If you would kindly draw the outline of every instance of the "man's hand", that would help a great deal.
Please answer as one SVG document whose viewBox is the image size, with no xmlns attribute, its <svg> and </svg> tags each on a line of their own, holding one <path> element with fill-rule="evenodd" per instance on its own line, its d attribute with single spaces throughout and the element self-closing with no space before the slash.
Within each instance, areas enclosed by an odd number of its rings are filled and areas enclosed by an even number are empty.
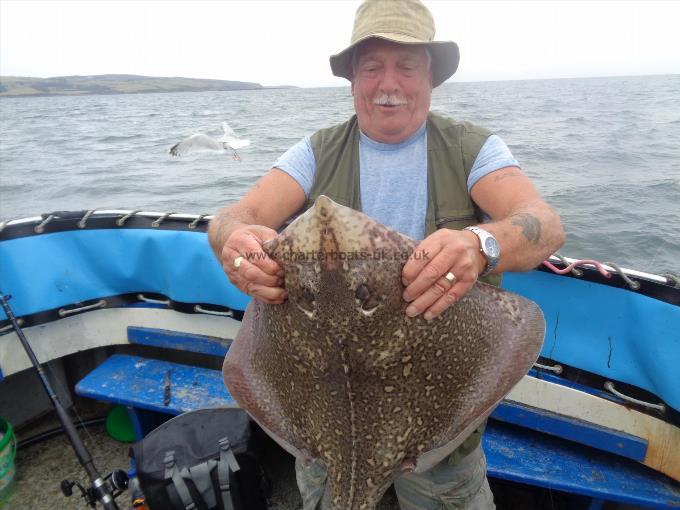
<svg viewBox="0 0 680 510">
<path fill-rule="evenodd" d="M 480 225 L 498 240 L 501 250 L 501 257 L 493 273 L 501 273 L 505 271 L 529 271 L 561 247 L 564 242 L 564 233 L 559 217 L 541 197 L 526 176 L 516 167 L 505 167 L 481 178 L 471 189 L 471 197 L 476 204 L 491 217 L 491 222 Z M 473 232 L 442 229 L 430 235 L 417 246 L 413 256 L 404 267 L 402 275 L 405 288 L 403 298 L 410 303 L 406 311 L 407 315 L 414 316 L 423 313 L 426 320 L 434 318 L 469 291 L 479 275 L 486 268 L 486 259 L 480 250 L 479 240 Z M 445 277 L 449 272 L 456 276 L 452 285 Z"/>
<path fill-rule="evenodd" d="M 283 286 L 283 275 L 281 267 L 266 254 L 262 247 L 265 242 L 277 236 L 276 230 L 289 218 L 302 208 L 306 200 L 303 189 L 291 176 L 279 169 L 274 168 L 259 180 L 255 186 L 238 203 L 222 208 L 211 220 L 208 231 L 208 236 L 212 249 L 230 280 L 240 290 L 264 302 L 271 304 L 281 304 L 288 296 Z M 233 264 L 238 258 L 240 262 L 238 268 Z"/>
<path fill-rule="evenodd" d="M 263 243 L 277 236 L 277 232 L 267 227 L 258 225 L 249 225 L 233 230 L 223 247 L 220 256 L 220 261 L 225 272 L 233 284 L 243 292 L 266 303 L 273 304 L 279 304 L 285 301 L 287 294 L 283 286 L 283 272 L 280 266 L 265 253 L 262 247 Z M 238 269 L 234 263 L 240 257 L 240 262 Z"/>
<path fill-rule="evenodd" d="M 470 231 L 458 231 L 447 229 L 439 229 L 423 240 L 416 248 L 413 254 L 403 268 L 402 279 L 406 288 L 402 297 L 410 303 L 406 310 L 407 316 L 414 317 L 424 312 L 425 320 L 431 320 L 439 315 L 472 288 L 478 276 L 484 269 L 486 261 L 480 250 L 478 237 Z M 445 277 L 450 272 L 456 277 L 452 284 Z"/>
</svg>

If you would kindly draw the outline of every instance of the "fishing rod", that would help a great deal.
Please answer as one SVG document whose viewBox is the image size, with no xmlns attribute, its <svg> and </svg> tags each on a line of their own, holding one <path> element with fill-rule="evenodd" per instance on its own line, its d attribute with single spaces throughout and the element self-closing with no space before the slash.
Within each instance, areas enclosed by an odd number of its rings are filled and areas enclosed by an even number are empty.
<svg viewBox="0 0 680 510">
<path fill-rule="evenodd" d="M 61 489 L 65 496 L 72 496 L 74 484 L 80 489 L 82 496 L 91 508 L 95 508 L 98 501 L 105 510 L 119 510 L 114 498 L 121 494 L 128 486 L 128 477 L 126 472 L 122 470 L 116 470 L 103 478 L 95 466 L 91 456 L 84 443 L 80 437 L 70 417 L 58 399 L 19 324 L 9 304 L 10 295 L 6 295 L 0 290 L 0 301 L 6 315 L 11 322 L 14 330 L 19 338 L 47 393 L 77 457 L 86 472 L 92 484 L 88 487 L 84 487 L 77 481 L 62 480 Z"/>
</svg>

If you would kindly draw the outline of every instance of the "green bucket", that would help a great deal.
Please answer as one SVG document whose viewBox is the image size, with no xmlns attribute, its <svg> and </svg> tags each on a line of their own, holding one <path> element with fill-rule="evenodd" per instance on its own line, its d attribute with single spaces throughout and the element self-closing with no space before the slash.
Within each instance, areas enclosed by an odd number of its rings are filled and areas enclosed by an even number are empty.
<svg viewBox="0 0 680 510">
<path fill-rule="evenodd" d="M 119 405 L 115 405 L 109 412 L 106 417 L 105 426 L 107 433 L 116 440 L 122 442 L 134 442 L 136 438 L 132 422 L 126 407 Z"/>
<path fill-rule="evenodd" d="M 0 503 L 2 503 L 10 494 L 15 473 L 15 463 L 16 447 L 17 443 L 12 426 L 6 419 L 0 417 Z"/>
</svg>

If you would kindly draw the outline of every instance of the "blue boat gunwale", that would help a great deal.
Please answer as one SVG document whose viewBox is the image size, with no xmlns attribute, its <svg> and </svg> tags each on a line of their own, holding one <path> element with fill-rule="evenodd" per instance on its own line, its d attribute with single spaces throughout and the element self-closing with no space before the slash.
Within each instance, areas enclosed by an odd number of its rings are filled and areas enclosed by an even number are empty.
<svg viewBox="0 0 680 510">
<path fill-rule="evenodd" d="M 13 307 L 26 326 L 33 326 L 60 319 L 63 312 L 94 304 L 104 297 L 104 307 L 145 306 L 138 294 L 169 301 L 169 308 L 193 314 L 195 304 L 233 314 L 237 320 L 249 299 L 230 285 L 208 245 L 205 229 L 210 216 L 114 210 L 94 212 L 62 212 L 6 223 L 0 232 L 0 257 L 7 257 L 13 270 L 0 270 L 5 292 L 16 293 Z M 581 282 L 613 289 L 645 300 L 651 292 L 672 294 L 670 301 L 680 300 L 680 290 L 670 286 L 667 279 L 653 275 L 636 279 L 641 285 L 640 290 L 629 290 L 620 275 L 605 280 L 595 269 L 583 267 L 583 276 L 555 275 L 540 266 L 536 271 L 520 275 L 523 279 L 543 276 L 553 286 Z M 40 258 L 41 247 L 43 252 L 53 248 L 64 260 L 55 262 L 50 258 Z M 50 309 L 34 310 L 44 302 L 37 294 L 58 299 Z M 41 282 L 44 287 L 41 293 L 22 283 L 22 278 Z M 630 381 L 647 392 L 656 387 L 649 382 Z M 613 373 L 606 377 L 616 382 L 629 382 Z M 520 277 L 518 273 L 506 273 L 506 282 Z M 570 364 L 569 359 L 547 356 L 559 363 Z M 7 332 L 8 320 L 0 320 L 0 330 Z M 80 277 L 74 269 L 83 268 L 90 273 Z M 109 242 L 112 250 L 107 251 L 96 245 Z M 126 267 L 125 256 L 139 267 Z M 51 274 L 44 266 L 55 264 Z M 652 299 L 673 306 L 668 300 Z M 26 303 L 35 309 L 27 310 Z M 659 376 L 651 373 L 646 378 Z M 546 336 L 546 342 L 554 340 Z M 35 276 L 44 270 L 41 277 Z"/>
<path fill-rule="evenodd" d="M 17 238 L 59 232 L 95 229 L 144 229 L 149 228 L 159 230 L 188 230 L 196 232 L 206 232 L 209 221 L 214 217 L 208 214 L 169 213 L 134 210 L 82 210 L 80 211 L 59 211 L 43 214 L 39 216 L 7 221 L 0 223 L 0 242 Z M 668 277 L 624 268 L 623 272 L 631 277 L 635 277 L 640 286 L 635 292 L 674 304 L 680 305 L 680 294 L 678 285 Z M 627 288 L 626 282 L 615 269 L 604 264 L 604 267 L 612 273 L 611 278 L 606 278 L 591 266 L 578 266 L 582 274 L 567 273 L 559 276 L 581 279 L 619 288 Z M 567 263 L 575 262 L 575 259 L 552 256 L 548 260 L 559 268 L 564 269 Z M 552 272 L 543 265 L 538 265 L 535 270 L 546 272 Z"/>
<path fill-rule="evenodd" d="M 75 230 L 135 228 L 151 228 L 159 230 L 190 230 L 200 232 L 205 232 L 212 215 L 200 214 L 169 213 L 134 210 L 93 210 L 91 211 L 60 211 L 42 214 L 38 216 L 8 221 L 0 223 L 0 242 L 16 238 Z"/>
</svg>

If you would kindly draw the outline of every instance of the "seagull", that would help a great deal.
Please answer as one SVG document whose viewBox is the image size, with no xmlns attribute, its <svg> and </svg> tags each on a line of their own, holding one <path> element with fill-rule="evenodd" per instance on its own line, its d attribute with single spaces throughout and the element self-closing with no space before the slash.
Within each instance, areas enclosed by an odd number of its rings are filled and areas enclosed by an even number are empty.
<svg viewBox="0 0 680 510">
<path fill-rule="evenodd" d="M 232 128 L 225 122 L 222 123 L 224 132 L 223 136 L 217 139 L 201 133 L 194 134 L 178 143 L 173 146 L 169 151 L 171 155 L 180 157 L 192 152 L 205 151 L 215 151 L 222 152 L 229 149 L 233 150 L 233 159 L 240 161 L 241 157 L 237 154 L 236 149 L 249 146 L 251 141 L 237 138 Z"/>
</svg>

